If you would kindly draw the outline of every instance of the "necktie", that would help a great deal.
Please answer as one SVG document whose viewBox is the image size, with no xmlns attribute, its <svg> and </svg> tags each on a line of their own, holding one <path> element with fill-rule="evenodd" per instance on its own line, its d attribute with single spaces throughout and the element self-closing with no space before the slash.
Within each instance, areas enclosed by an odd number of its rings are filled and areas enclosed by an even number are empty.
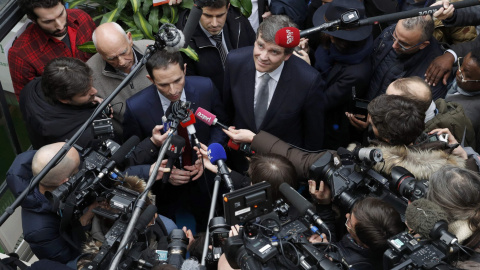
<svg viewBox="0 0 480 270">
<path fill-rule="evenodd" d="M 227 53 L 222 43 L 222 33 L 220 33 L 216 35 L 212 35 L 211 38 L 215 40 L 216 44 L 217 45 L 215 45 L 219 52 L 222 63 L 222 65 L 224 65 L 227 55 Z"/>
<path fill-rule="evenodd" d="M 256 99 L 256 104 L 254 110 L 256 127 L 259 132 L 259 128 L 263 121 L 265 116 L 268 109 L 269 90 L 268 83 L 271 77 L 268 73 L 265 73 L 265 74 L 261 76 L 261 80 L 259 85 L 258 87 L 258 91 Z"/>
<path fill-rule="evenodd" d="M 182 165 L 184 166 L 188 166 L 192 165 L 192 148 L 190 143 L 189 136 L 187 129 L 183 127 L 179 124 L 177 130 L 178 135 L 184 138 L 185 140 L 185 146 L 184 151 L 182 154 Z M 175 102 L 171 102 L 170 109 L 173 104 Z"/>
</svg>

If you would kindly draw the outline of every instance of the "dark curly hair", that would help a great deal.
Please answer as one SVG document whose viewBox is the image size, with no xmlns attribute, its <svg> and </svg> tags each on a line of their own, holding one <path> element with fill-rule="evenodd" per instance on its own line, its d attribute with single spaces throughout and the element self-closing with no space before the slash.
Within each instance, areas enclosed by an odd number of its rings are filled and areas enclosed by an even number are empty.
<svg viewBox="0 0 480 270">
<path fill-rule="evenodd" d="M 60 2 L 63 6 L 65 1 L 61 0 L 19 0 L 18 2 L 19 6 L 26 14 L 29 19 L 35 22 L 38 18 L 38 16 L 34 13 L 34 9 L 37 8 L 51 8 L 57 6 Z"/>
</svg>

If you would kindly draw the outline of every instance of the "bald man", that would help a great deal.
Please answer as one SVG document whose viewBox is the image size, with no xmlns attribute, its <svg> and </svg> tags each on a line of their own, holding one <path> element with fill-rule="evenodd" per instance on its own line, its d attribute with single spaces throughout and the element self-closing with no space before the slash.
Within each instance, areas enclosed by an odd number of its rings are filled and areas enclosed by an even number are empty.
<svg viewBox="0 0 480 270">
<path fill-rule="evenodd" d="M 92 39 L 97 50 L 97 54 L 93 55 L 86 64 L 93 70 L 93 85 L 98 91 L 98 96 L 105 98 L 110 95 L 139 62 L 142 58 L 147 46 L 155 42 L 151 40 L 143 40 L 133 41 L 131 32 L 127 33 L 116 23 L 112 22 L 102 24 L 93 32 Z M 121 137 L 123 133 L 122 129 L 123 115 L 125 108 L 125 101 L 132 95 L 149 86 L 152 83 L 146 78 L 147 74 L 145 67 L 143 67 L 130 82 L 122 90 L 112 101 L 113 109 L 113 121 L 116 134 Z"/>
<path fill-rule="evenodd" d="M 72 239 L 77 239 L 77 234 L 69 234 L 68 239 L 72 240 L 71 244 L 64 238 L 60 235 L 60 226 L 61 218 L 52 207 L 50 203 L 44 195 L 46 191 L 52 191 L 65 182 L 73 175 L 77 172 L 80 162 L 80 157 L 77 151 L 72 147 L 62 160 L 48 172 L 26 197 L 21 204 L 22 208 L 22 223 L 24 238 L 29 244 L 34 254 L 40 259 L 50 259 L 64 264 L 75 259 L 80 253 L 80 249 L 81 242 Z M 32 176 L 37 175 L 63 146 L 65 143 L 55 143 L 44 146 L 37 151 L 27 151 L 17 156 L 15 160 L 7 173 L 7 183 L 12 192 L 17 197 L 22 192 L 29 187 Z M 79 219 L 81 223 L 87 224 L 93 216 L 90 211 Z"/>
</svg>

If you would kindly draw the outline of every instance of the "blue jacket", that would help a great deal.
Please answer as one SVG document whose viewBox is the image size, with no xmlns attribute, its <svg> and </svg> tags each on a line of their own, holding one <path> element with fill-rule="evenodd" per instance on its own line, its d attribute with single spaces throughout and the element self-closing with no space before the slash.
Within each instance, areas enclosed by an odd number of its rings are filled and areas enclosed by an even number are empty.
<svg viewBox="0 0 480 270">
<path fill-rule="evenodd" d="M 29 244 L 34 254 L 40 259 L 48 259 L 64 263 L 74 259 L 81 253 L 72 246 L 61 236 L 59 231 L 61 218 L 53 211 L 49 202 L 44 195 L 40 193 L 37 185 L 26 197 L 21 204 L 22 210 L 22 223 L 24 238 Z M 7 173 L 7 184 L 16 198 L 17 196 L 27 188 L 32 177 L 31 164 L 34 155 L 36 151 L 27 151 L 17 156 Z M 80 248 L 80 242 L 77 247 Z"/>
</svg>

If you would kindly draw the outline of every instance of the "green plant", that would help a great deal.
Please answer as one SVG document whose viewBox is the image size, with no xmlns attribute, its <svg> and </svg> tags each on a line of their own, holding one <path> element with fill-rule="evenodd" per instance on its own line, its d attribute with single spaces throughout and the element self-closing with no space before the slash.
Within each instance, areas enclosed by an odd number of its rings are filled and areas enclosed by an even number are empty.
<svg viewBox="0 0 480 270">
<path fill-rule="evenodd" d="M 195 0 L 183 0 L 181 4 L 171 6 L 167 4 L 159 6 L 153 6 L 153 0 L 66 0 L 70 9 L 83 4 L 98 5 L 98 9 L 102 14 L 93 18 L 95 20 L 102 18 L 100 24 L 108 22 L 118 22 L 127 32 L 131 32 L 134 40 L 145 39 L 154 39 L 154 34 L 158 32 L 160 26 L 165 23 L 170 23 L 175 24 L 178 20 L 178 13 L 185 9 L 192 9 Z M 240 9 L 243 15 L 247 17 L 251 15 L 252 5 L 251 0 L 231 0 L 231 5 Z M 79 50 L 95 53 L 96 50 L 92 42 L 88 42 L 78 46 Z M 198 61 L 198 56 L 193 49 L 189 47 L 181 50 L 194 60 Z"/>
</svg>

